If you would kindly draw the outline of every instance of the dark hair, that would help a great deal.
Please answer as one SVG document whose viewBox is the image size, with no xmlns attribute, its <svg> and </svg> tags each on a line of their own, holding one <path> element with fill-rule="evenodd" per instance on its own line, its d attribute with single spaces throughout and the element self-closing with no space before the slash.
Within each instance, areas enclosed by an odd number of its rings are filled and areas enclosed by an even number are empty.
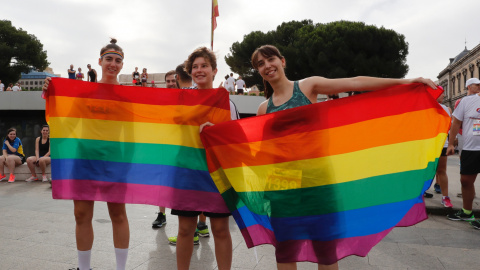
<svg viewBox="0 0 480 270">
<path fill-rule="evenodd" d="M 165 80 L 166 82 L 166 78 L 171 75 L 175 75 L 176 73 L 176 71 L 174 70 L 170 70 L 172 71 L 168 71 L 165 75 Z"/>
<path fill-rule="evenodd" d="M 120 46 L 116 45 L 117 41 L 115 38 L 111 38 L 110 44 L 109 44 L 105 46 L 101 49 L 100 54 L 101 55 L 105 52 L 110 49 L 112 49 L 118 52 L 120 52 L 123 56 L 124 54 L 122 48 Z"/>
<path fill-rule="evenodd" d="M 284 57 L 276 47 L 272 45 L 263 45 L 255 50 L 251 58 L 251 63 L 254 69 L 258 70 L 258 54 L 261 54 L 263 57 L 268 58 L 274 56 L 275 56 L 281 59 L 284 59 Z M 267 99 L 271 97 L 274 91 L 271 85 L 265 79 L 264 81 L 263 79 L 265 96 Z"/>
<path fill-rule="evenodd" d="M 42 124 L 42 129 L 45 128 L 49 128 L 49 125 L 47 124 L 43 125 Z"/>
<path fill-rule="evenodd" d="M 225 79 L 226 81 L 229 77 L 228 73 L 225 77 Z"/>
<path fill-rule="evenodd" d="M 185 64 L 182 63 L 176 67 L 175 72 L 178 77 L 177 76 L 177 81 L 187 82 L 191 82 L 192 80 L 191 76 L 186 72 L 185 68 Z"/>
<path fill-rule="evenodd" d="M 217 68 L 216 57 L 214 53 L 212 51 L 205 47 L 200 47 L 196 49 L 195 49 L 188 57 L 184 64 L 185 64 L 185 69 L 191 76 L 193 62 L 194 62 L 196 58 L 201 57 L 202 57 L 212 66 L 212 70 L 214 70 Z"/>
<path fill-rule="evenodd" d="M 8 140 L 9 142 L 13 142 L 9 139 L 8 134 L 13 131 L 17 132 L 16 128 L 12 128 L 14 127 L 8 129 L 6 134 L 7 136 L 6 135 L 6 140 Z"/>
</svg>

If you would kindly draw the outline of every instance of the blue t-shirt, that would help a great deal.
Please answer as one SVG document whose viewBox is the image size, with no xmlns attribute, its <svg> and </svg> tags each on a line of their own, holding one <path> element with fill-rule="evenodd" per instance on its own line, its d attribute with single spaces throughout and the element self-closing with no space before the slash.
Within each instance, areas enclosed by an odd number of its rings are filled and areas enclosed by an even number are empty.
<svg viewBox="0 0 480 270">
<path fill-rule="evenodd" d="M 16 139 L 15 137 L 13 144 L 10 145 L 17 150 L 15 153 L 11 151 L 10 150 L 5 143 L 6 140 L 4 140 L 2 150 L 6 150 L 7 152 L 7 154 L 13 154 L 24 157 L 23 146 L 20 139 L 17 137 Z"/>
</svg>

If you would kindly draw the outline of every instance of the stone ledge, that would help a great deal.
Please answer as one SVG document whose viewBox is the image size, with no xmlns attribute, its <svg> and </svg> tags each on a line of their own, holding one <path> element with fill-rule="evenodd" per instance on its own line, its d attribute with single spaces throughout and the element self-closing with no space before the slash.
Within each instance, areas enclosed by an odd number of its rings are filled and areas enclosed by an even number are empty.
<svg viewBox="0 0 480 270">
<path fill-rule="evenodd" d="M 19 181 L 23 181 L 30 177 L 31 175 L 30 171 L 26 163 L 23 164 L 15 168 L 15 171 L 16 181 L 21 180 Z M 46 174 L 48 179 L 51 179 L 51 167 L 49 164 L 46 169 Z M 35 167 L 36 171 L 38 177 L 41 178 L 41 171 L 39 167 Z M 9 171 L 7 167 L 5 165 L 5 171 L 4 171 L 7 176 L 9 176 Z"/>
</svg>

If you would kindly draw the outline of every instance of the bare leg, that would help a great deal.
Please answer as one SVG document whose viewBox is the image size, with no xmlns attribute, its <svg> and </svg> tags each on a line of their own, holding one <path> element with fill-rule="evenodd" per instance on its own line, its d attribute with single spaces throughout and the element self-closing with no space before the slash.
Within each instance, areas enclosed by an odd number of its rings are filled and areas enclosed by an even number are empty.
<svg viewBox="0 0 480 270">
<path fill-rule="evenodd" d="M 198 218 L 200 222 L 206 223 L 206 217 L 202 212 L 199 216 L 199 218 Z"/>
<path fill-rule="evenodd" d="M 165 214 L 165 207 L 163 207 L 159 206 L 159 211 L 164 214 Z"/>
<path fill-rule="evenodd" d="M 22 165 L 20 157 L 13 155 L 9 155 L 8 157 L 7 155 L 6 163 L 8 170 L 9 168 L 10 175 L 14 175 L 14 171 L 16 166 Z"/>
<path fill-rule="evenodd" d="M 473 206 L 473 202 L 475 195 L 475 190 L 474 183 L 477 176 L 477 174 L 473 174 L 475 175 L 461 175 L 460 179 L 461 181 L 462 189 L 463 204 L 463 208 L 466 210 L 472 210 Z"/>
<path fill-rule="evenodd" d="M 76 224 L 76 236 L 77 250 L 82 251 L 87 251 L 92 249 L 94 237 L 92 222 L 93 217 L 94 201 L 82 201 L 74 200 L 74 212 Z"/>
<path fill-rule="evenodd" d="M 211 227 L 213 235 L 215 246 L 215 254 L 219 270 L 224 270 L 231 269 L 232 261 L 232 255 L 233 251 L 232 246 L 232 241 L 229 229 L 229 217 L 224 217 L 220 218 L 210 218 Z"/>
<path fill-rule="evenodd" d="M 439 160 L 437 168 L 436 177 L 437 181 L 440 186 L 442 193 L 443 196 L 448 196 L 448 177 L 446 172 L 447 162 L 447 156 L 441 156 Z"/>
<path fill-rule="evenodd" d="M 177 238 L 176 248 L 177 266 L 177 270 L 188 270 L 190 265 L 191 258 L 193 253 L 193 239 L 196 227 L 197 217 L 190 217 L 178 216 L 179 222 L 179 228 Z"/>
<path fill-rule="evenodd" d="M 115 248 L 128 249 L 129 245 L 129 239 L 130 235 L 129 230 L 129 225 L 125 207 L 125 204 L 121 203 L 107 203 L 108 208 L 110 217 L 112 222 L 114 244 Z"/>
<path fill-rule="evenodd" d="M 4 157 L 5 156 L 0 156 L 0 175 L 4 175 L 4 166 L 6 165 L 6 161 Z"/>
<path fill-rule="evenodd" d="M 41 170 L 42 174 L 43 177 L 45 174 L 46 168 L 51 162 L 51 161 L 50 157 L 43 157 L 39 159 L 39 166 Z"/>
<path fill-rule="evenodd" d="M 31 157 L 27 158 L 27 165 L 30 171 L 32 176 L 37 177 L 35 169 L 35 165 L 34 162 L 36 158 L 36 157 L 31 156 L 33 157 Z"/>
</svg>

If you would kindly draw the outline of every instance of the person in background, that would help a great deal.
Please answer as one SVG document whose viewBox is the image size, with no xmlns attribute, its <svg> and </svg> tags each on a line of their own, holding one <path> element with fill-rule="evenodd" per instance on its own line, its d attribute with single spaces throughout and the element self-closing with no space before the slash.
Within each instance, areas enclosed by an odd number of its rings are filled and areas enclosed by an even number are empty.
<svg viewBox="0 0 480 270">
<path fill-rule="evenodd" d="M 3 143 L 2 151 L 2 155 L 0 158 L 0 181 L 6 180 L 7 178 L 4 171 L 4 168 L 6 165 L 9 170 L 10 175 L 8 179 L 8 183 L 12 183 L 15 182 L 15 176 L 14 172 L 15 168 L 21 165 L 25 162 L 25 156 L 23 150 L 23 146 L 21 140 L 17 136 L 17 131 L 14 127 L 7 130 L 7 136 Z"/>
<path fill-rule="evenodd" d="M 70 66 L 70 69 L 67 69 L 69 79 L 76 79 L 76 75 L 75 77 L 76 71 L 75 72 L 74 67 L 72 63 Z"/>
<path fill-rule="evenodd" d="M 4 87 L 5 87 L 1 80 L 0 81 L 0 91 L 4 91 Z"/>
<path fill-rule="evenodd" d="M 175 70 L 171 70 L 165 74 L 165 78 L 166 88 L 177 88 L 176 77 L 175 79 L 176 73 L 176 71 Z"/>
<path fill-rule="evenodd" d="M 27 157 L 27 164 L 29 169 L 31 173 L 31 177 L 25 180 L 27 182 L 40 181 L 36 174 L 35 167 L 40 167 L 42 174 L 42 181 L 47 182 L 48 180 L 46 174 L 46 167 L 51 164 L 50 152 L 49 129 L 49 125 L 43 125 L 41 132 L 41 136 L 36 138 L 35 145 L 35 156 Z"/>
<path fill-rule="evenodd" d="M 141 83 L 142 87 L 146 87 L 147 85 L 148 75 L 146 67 L 145 69 L 144 67 L 141 75 Z"/>
<path fill-rule="evenodd" d="M 135 67 L 135 71 L 133 72 L 132 73 L 132 81 L 134 85 L 141 85 L 140 78 L 140 73 L 138 71 L 138 67 Z"/>
<path fill-rule="evenodd" d="M 77 80 L 82 80 L 83 82 L 84 74 L 83 75 L 82 70 L 79 66 L 78 70 L 78 74 L 77 72 L 76 77 Z"/>
<path fill-rule="evenodd" d="M 238 95 L 242 95 L 244 94 L 244 90 L 246 87 L 245 81 L 243 80 L 241 76 L 239 76 L 235 83 L 236 84 L 237 92 Z"/>
<path fill-rule="evenodd" d="M 12 91 L 21 91 L 20 84 L 18 83 L 16 83 L 15 86 L 12 87 Z"/>
<path fill-rule="evenodd" d="M 87 67 L 89 71 L 87 73 L 87 81 L 93 82 L 97 82 L 97 73 L 95 69 L 92 69 L 90 64 L 87 64 Z"/>
</svg>

